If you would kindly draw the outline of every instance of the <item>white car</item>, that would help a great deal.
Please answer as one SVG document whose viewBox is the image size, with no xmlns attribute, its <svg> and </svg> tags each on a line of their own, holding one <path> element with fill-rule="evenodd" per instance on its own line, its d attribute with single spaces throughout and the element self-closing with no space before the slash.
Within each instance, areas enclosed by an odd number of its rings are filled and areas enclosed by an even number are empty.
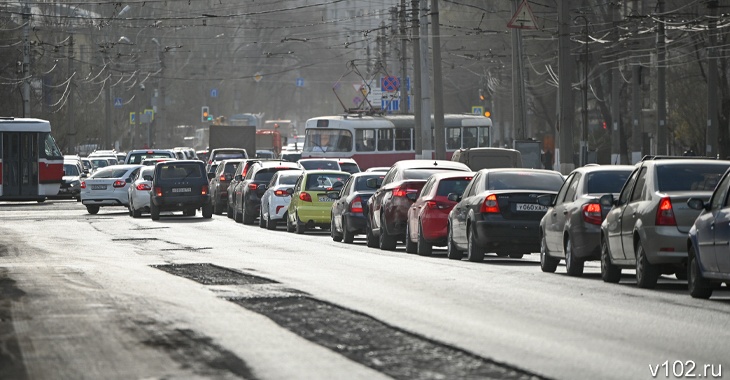
<svg viewBox="0 0 730 380">
<path fill-rule="evenodd" d="M 291 196 L 286 190 L 294 187 L 302 172 L 299 170 L 282 170 L 275 173 L 261 199 L 261 221 L 260 226 L 271 230 L 275 230 L 279 221 L 285 221 L 286 213 L 291 200 Z"/>
<path fill-rule="evenodd" d="M 116 165 L 98 169 L 90 176 L 81 182 L 81 203 L 86 206 L 88 213 L 93 214 L 97 214 L 101 206 L 122 206 L 127 207 L 129 199 L 128 189 L 132 176 L 144 166 L 141 165 Z"/>
<path fill-rule="evenodd" d="M 155 166 L 145 166 L 134 174 L 131 178 L 130 186 L 128 186 L 128 195 L 129 199 L 128 203 L 129 215 L 135 218 L 140 217 L 143 212 L 148 213 L 150 212 L 150 192 L 152 188 L 152 184 Z"/>
</svg>

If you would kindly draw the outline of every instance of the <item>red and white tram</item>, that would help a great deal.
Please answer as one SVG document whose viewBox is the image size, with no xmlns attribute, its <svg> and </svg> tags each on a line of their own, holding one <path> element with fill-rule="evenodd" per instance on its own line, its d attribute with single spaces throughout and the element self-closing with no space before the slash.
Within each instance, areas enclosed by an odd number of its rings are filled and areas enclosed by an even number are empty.
<svg viewBox="0 0 730 380">
<path fill-rule="evenodd" d="M 63 176 L 63 156 L 51 134 L 51 124 L 45 120 L 25 118 L 0 117 L 0 201 L 43 201 L 48 196 L 57 195 Z"/>
<path fill-rule="evenodd" d="M 379 166 L 390 166 L 399 160 L 415 159 L 415 149 L 414 132 L 415 120 L 413 115 L 393 115 L 375 116 L 353 115 L 317 117 L 307 120 L 305 127 L 305 137 L 302 158 L 351 158 L 357 161 L 361 169 Z M 480 115 L 468 114 L 446 114 L 444 118 L 445 141 L 447 155 L 446 159 L 450 159 L 453 152 L 461 148 L 487 147 L 491 146 L 491 119 Z"/>
</svg>

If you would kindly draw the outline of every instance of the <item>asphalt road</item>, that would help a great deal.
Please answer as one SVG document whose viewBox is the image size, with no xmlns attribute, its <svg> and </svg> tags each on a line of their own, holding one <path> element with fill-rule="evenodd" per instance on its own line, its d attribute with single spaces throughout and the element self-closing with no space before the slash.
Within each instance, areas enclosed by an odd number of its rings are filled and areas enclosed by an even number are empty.
<svg viewBox="0 0 730 380">
<path fill-rule="evenodd" d="M 121 208 L 103 208 L 96 216 L 74 201 L 50 201 L 43 203 L 0 203 L 0 379 L 246 378 L 251 379 L 504 378 L 603 379 L 636 379 L 667 378 L 664 372 L 709 377 L 720 369 L 723 377 L 730 377 L 730 291 L 717 292 L 710 301 L 690 299 L 683 281 L 663 276 L 655 291 L 635 288 L 632 270 L 616 285 L 601 282 L 599 263 L 587 263 L 585 278 L 569 278 L 561 264 L 556 275 L 540 272 L 538 254 L 519 260 L 489 256 L 480 264 L 447 260 L 444 249 L 427 258 L 406 254 L 401 245 L 395 253 L 367 248 L 361 238 L 352 245 L 333 242 L 325 231 L 299 235 L 238 224 L 222 215 L 209 220 L 178 215 L 153 222 L 149 218 L 133 219 Z M 655 378 L 649 368 L 660 366 Z"/>
</svg>

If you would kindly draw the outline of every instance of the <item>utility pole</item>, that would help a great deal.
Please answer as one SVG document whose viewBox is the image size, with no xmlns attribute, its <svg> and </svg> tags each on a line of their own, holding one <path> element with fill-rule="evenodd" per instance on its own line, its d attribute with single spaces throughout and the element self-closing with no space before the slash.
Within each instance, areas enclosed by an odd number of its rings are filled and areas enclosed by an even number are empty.
<svg viewBox="0 0 730 380">
<path fill-rule="evenodd" d="M 707 53 L 708 61 L 708 88 L 707 101 L 708 107 L 706 151 L 705 155 L 709 157 L 716 157 L 719 152 L 718 146 L 719 133 L 718 98 L 718 65 L 717 42 L 717 24 L 718 0 L 709 0 L 707 6 L 709 11 L 708 28 L 708 49 Z"/>
<path fill-rule="evenodd" d="M 657 131 L 657 155 L 667 155 L 668 136 L 666 122 L 666 71 L 665 28 L 663 16 L 665 11 L 665 5 L 664 0 L 658 0 L 657 7 L 658 14 L 657 43 L 657 109 L 658 128 Z"/>
<path fill-rule="evenodd" d="M 574 102 L 572 90 L 573 66 L 573 58 L 570 51 L 570 17 L 569 15 L 570 5 L 568 1 L 563 0 L 558 3 L 559 63 L 559 88 L 558 88 L 560 107 L 559 108 L 559 149 L 556 149 L 556 162 L 559 163 L 559 171 L 564 174 L 568 174 L 575 168 L 574 157 L 573 135 L 574 127 Z"/>
<path fill-rule="evenodd" d="M 588 148 L 589 141 L 588 134 L 589 113 L 588 112 L 588 94 L 589 80 L 588 75 L 589 71 L 588 68 L 589 58 L 588 43 L 589 39 L 588 20 L 585 15 L 580 15 L 575 17 L 575 19 L 582 18 L 584 22 L 584 41 L 583 64 L 583 83 L 581 87 L 583 97 L 582 112 L 583 117 L 582 121 L 579 164 L 583 166 L 587 164 Z"/>
<path fill-rule="evenodd" d="M 401 0 L 400 4 L 401 10 L 399 13 L 401 49 L 401 73 L 399 89 L 400 97 L 399 101 L 400 103 L 400 114 L 408 114 L 408 106 L 409 102 L 407 82 L 408 75 L 407 66 L 407 51 L 406 28 L 406 0 Z"/>
<path fill-rule="evenodd" d="M 525 97 L 524 76 L 522 46 L 522 31 L 518 28 L 511 28 L 512 45 L 512 77 L 513 99 L 513 121 L 515 130 L 514 139 L 526 139 L 526 104 Z M 511 5 L 513 14 L 517 12 L 518 0 L 513 0 Z"/>
<path fill-rule="evenodd" d="M 30 31 L 30 22 L 31 10 L 28 1 L 25 1 L 23 8 L 23 13 L 22 17 L 24 25 L 23 30 L 23 63 L 22 67 L 23 75 L 23 87 L 22 91 L 23 95 L 23 117 L 26 118 L 31 116 L 30 103 Z"/>
<path fill-rule="evenodd" d="M 616 2 L 611 4 L 612 12 L 612 18 L 614 26 L 613 30 L 615 34 L 613 38 L 615 44 L 613 49 L 614 57 L 614 61 L 611 72 L 611 102 L 612 108 L 611 113 L 612 117 L 611 136 L 611 164 L 621 164 L 620 143 L 621 120 L 620 109 L 620 93 L 621 75 L 619 71 L 620 62 L 618 56 L 620 52 L 619 41 L 619 30 L 618 25 L 620 16 L 619 11 L 619 6 Z"/>
<path fill-rule="evenodd" d="M 428 27 L 428 6 L 424 4 L 420 11 L 420 49 L 421 71 L 421 107 L 422 145 L 422 157 L 426 159 L 431 159 L 433 155 L 432 134 L 431 111 L 431 93 L 429 53 L 429 43 L 428 38 L 429 34 Z"/>
<path fill-rule="evenodd" d="M 438 0 L 431 0 L 432 45 L 433 53 L 433 68 L 434 84 L 433 88 L 434 106 L 434 142 L 435 158 L 441 160 L 445 159 L 446 154 L 444 120 L 444 111 L 442 73 L 440 41 L 440 20 L 439 15 Z"/>
<path fill-rule="evenodd" d="M 73 80 L 69 84 L 68 107 L 67 116 L 69 132 L 68 133 L 68 145 L 71 150 L 68 152 L 76 153 L 76 136 L 74 103 L 73 84 Z M 74 74 L 73 62 L 74 50 L 74 35 L 70 33 L 69 39 L 68 52 L 68 56 L 67 60 L 68 64 L 68 77 L 71 78 Z"/>
<path fill-rule="evenodd" d="M 643 147 L 643 128 L 641 120 L 642 105 L 641 96 L 642 66 L 639 58 L 635 58 L 633 63 L 632 76 L 632 136 L 633 146 L 630 163 L 635 164 L 641 160 Z M 632 35 L 638 37 L 638 23 L 635 19 L 632 23 Z M 633 0 L 634 12 L 638 12 L 639 1 Z"/>
<path fill-rule="evenodd" d="M 422 137 L 424 128 L 420 118 L 421 110 L 421 73 L 420 50 L 420 29 L 419 18 L 420 0 L 411 0 L 412 29 L 411 33 L 413 50 L 414 74 L 412 84 L 413 85 L 414 99 L 413 103 L 414 109 L 414 117 L 415 137 L 414 135 L 416 157 L 421 156 L 423 147 L 422 142 Z"/>
</svg>

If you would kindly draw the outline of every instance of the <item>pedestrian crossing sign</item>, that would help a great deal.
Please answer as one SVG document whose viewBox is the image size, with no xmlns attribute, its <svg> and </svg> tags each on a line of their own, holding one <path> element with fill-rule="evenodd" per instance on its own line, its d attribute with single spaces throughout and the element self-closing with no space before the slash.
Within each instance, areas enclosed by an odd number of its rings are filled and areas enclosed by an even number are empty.
<svg viewBox="0 0 730 380">
<path fill-rule="evenodd" d="M 129 121 L 132 125 L 136 124 L 136 113 L 134 112 L 130 112 L 129 115 Z"/>
</svg>

